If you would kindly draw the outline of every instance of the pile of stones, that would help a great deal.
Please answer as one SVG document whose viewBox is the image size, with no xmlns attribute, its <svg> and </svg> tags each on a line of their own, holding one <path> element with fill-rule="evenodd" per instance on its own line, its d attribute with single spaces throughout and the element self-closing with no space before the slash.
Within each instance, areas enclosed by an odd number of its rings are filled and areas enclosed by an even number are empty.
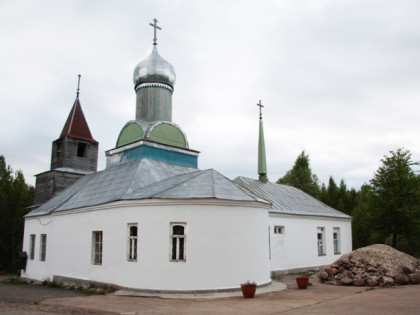
<svg viewBox="0 0 420 315">
<path fill-rule="evenodd" d="M 344 255 L 324 270 L 319 273 L 319 279 L 324 283 L 336 285 L 373 286 L 395 285 L 420 284 L 420 261 L 415 258 L 383 244 L 377 244 L 371 246 L 365 247 Z"/>
</svg>

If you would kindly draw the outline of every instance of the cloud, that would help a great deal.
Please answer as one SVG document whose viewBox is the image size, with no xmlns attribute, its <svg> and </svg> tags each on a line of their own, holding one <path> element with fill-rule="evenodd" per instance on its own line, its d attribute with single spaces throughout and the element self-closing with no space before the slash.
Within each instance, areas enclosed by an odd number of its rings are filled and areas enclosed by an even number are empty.
<svg viewBox="0 0 420 315">
<path fill-rule="evenodd" d="M 284 175 L 303 148 L 309 154 L 314 172 L 325 182 L 331 174 L 337 181 L 342 178 L 351 186 L 357 188 L 371 178 L 383 155 L 402 146 L 412 151 L 414 160 L 420 160 L 419 126 L 420 34 L 420 4 L 416 1 L 266 1 L 259 3 L 248 1 L 197 1 L 184 0 L 143 2 L 85 1 L 58 2 L 54 1 L 25 1 L 2 3 L 0 13 L 2 45 L 0 49 L 0 60 L 3 78 L 1 86 L 0 152 L 15 169 L 22 169 L 27 180 L 34 184 L 33 175 L 49 169 L 51 144 L 59 135 L 75 98 L 77 74 L 82 74 L 81 103 L 93 136 L 100 142 L 99 168 L 105 168 L 104 151 L 113 148 L 120 130 L 128 120 L 134 119 L 135 97 L 132 80 L 133 69 L 151 48 L 153 33 L 148 23 L 156 16 L 163 30 L 158 33 L 159 53 L 176 67 L 177 81 L 173 98 L 173 120 L 185 130 L 192 148 L 201 151 L 199 162 L 200 168 L 214 168 L 231 178 L 239 175 L 256 177 L 258 126 L 258 110 L 256 103 L 261 99 L 264 105 L 264 120 L 269 178 L 275 180 Z"/>
</svg>

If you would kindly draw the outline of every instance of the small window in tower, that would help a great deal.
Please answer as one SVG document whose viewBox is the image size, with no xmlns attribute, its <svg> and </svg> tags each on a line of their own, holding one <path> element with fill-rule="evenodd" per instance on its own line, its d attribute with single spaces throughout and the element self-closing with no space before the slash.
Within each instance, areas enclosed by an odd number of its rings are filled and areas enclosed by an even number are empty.
<svg viewBox="0 0 420 315">
<path fill-rule="evenodd" d="M 77 152 L 77 156 L 80 157 L 85 157 L 86 155 L 87 143 L 79 142 L 78 141 Z"/>
</svg>

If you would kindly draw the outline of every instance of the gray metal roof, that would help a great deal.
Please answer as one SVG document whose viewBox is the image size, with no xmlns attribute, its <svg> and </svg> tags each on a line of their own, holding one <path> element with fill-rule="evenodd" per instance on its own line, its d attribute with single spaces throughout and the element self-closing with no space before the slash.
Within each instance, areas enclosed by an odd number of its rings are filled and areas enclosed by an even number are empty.
<svg viewBox="0 0 420 315">
<path fill-rule="evenodd" d="M 149 159 L 144 158 L 116 165 L 99 172 L 87 175 L 83 177 L 61 193 L 27 215 L 28 216 L 44 215 L 52 212 L 75 209 L 107 203 L 120 200 L 149 199 L 200 199 L 207 198 L 231 200 L 267 202 L 257 197 L 214 170 L 199 170 L 195 168 L 176 165 Z"/>
<path fill-rule="evenodd" d="M 328 206 L 297 188 L 291 186 L 273 183 L 270 182 L 264 183 L 258 180 L 245 177 L 237 177 L 233 181 L 259 197 L 266 200 L 271 203 L 271 208 L 270 212 L 286 214 L 299 215 L 321 216 L 343 218 L 351 218 L 351 217 L 335 209 Z"/>
</svg>

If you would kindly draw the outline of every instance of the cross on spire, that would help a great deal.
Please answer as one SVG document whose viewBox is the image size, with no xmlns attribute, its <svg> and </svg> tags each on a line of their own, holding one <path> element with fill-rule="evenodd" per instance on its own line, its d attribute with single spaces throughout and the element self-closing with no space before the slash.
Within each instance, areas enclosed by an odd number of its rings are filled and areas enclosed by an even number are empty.
<svg viewBox="0 0 420 315">
<path fill-rule="evenodd" d="M 148 24 L 154 28 L 154 36 L 153 41 L 154 41 L 153 45 L 157 45 L 157 36 L 156 38 L 157 33 L 156 31 L 157 29 L 162 30 L 162 28 L 158 26 L 157 25 L 158 20 L 155 18 L 154 20 L 153 18 L 154 24 L 150 23 Z"/>
<path fill-rule="evenodd" d="M 80 85 L 80 80 L 81 76 L 82 75 L 78 74 L 78 78 L 77 93 L 77 99 L 79 97 Z"/>
<path fill-rule="evenodd" d="M 262 107 L 265 107 L 261 104 L 261 100 L 260 99 L 258 104 L 257 102 L 257 106 L 259 106 L 259 119 L 262 119 Z"/>
</svg>

